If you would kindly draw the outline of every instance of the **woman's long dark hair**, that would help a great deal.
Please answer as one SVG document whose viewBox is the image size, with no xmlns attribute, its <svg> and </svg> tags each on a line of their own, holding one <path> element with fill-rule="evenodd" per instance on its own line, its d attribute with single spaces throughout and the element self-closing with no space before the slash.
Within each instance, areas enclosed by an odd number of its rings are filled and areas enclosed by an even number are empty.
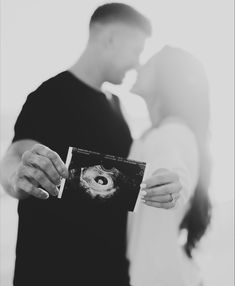
<svg viewBox="0 0 235 286">
<path fill-rule="evenodd" d="M 180 224 L 180 230 L 187 230 L 187 239 L 184 248 L 188 256 L 192 258 L 192 251 L 206 231 L 211 219 L 211 204 L 208 192 L 210 183 L 211 165 L 211 159 L 208 145 L 209 137 L 209 122 L 210 118 L 209 95 L 209 90 L 207 78 L 203 67 L 200 61 L 184 50 L 167 46 L 165 47 L 151 59 L 155 61 L 156 65 L 157 81 L 157 97 L 160 101 L 161 109 L 161 120 L 170 116 L 176 117 L 182 120 L 188 125 L 195 135 L 198 144 L 199 158 L 200 165 L 198 182 L 194 193 L 190 201 L 190 205 Z"/>
</svg>

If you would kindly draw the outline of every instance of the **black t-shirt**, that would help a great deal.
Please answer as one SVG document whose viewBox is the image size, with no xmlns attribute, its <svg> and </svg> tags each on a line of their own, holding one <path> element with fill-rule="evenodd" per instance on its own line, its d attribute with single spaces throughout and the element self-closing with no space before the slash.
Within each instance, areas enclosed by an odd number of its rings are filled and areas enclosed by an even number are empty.
<svg viewBox="0 0 235 286">
<path fill-rule="evenodd" d="M 30 286 L 35 285 L 73 285 L 92 286 L 96 285 L 109 286 L 124 286 L 129 285 L 128 268 L 128 262 L 125 256 L 126 244 L 126 229 L 127 213 L 125 209 L 117 208 L 112 204 L 102 205 L 93 204 L 88 208 L 84 208 L 82 202 L 70 202 L 52 197 L 47 200 L 42 200 L 31 197 L 27 199 L 19 201 L 18 211 L 19 215 L 19 222 L 16 257 L 14 285 Z M 40 87 L 29 95 L 15 124 L 15 135 L 13 141 L 24 139 L 33 139 L 47 146 L 58 153 L 65 162 L 69 145 L 71 146 L 117 156 L 127 157 L 131 143 L 131 137 L 128 127 L 123 118 L 117 97 L 113 96 L 110 103 L 104 94 L 95 90 L 76 78 L 71 72 L 65 71 L 43 83 Z"/>
</svg>

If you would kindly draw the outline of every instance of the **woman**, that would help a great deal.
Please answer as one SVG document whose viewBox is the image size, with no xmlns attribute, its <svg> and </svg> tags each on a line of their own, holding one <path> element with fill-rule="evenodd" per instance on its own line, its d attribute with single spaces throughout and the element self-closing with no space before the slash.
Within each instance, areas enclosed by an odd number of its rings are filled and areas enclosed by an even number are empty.
<svg viewBox="0 0 235 286">
<path fill-rule="evenodd" d="M 200 62 L 190 54 L 178 48 L 165 47 L 148 61 L 139 71 L 136 83 L 133 88 L 133 92 L 142 96 L 146 102 L 150 117 L 152 126 L 140 139 L 134 142 L 129 158 L 147 162 L 146 177 L 156 170 L 161 171 L 164 177 L 164 168 L 176 172 L 179 176 L 182 187 L 179 197 L 172 197 L 175 203 L 170 209 L 164 197 L 160 194 L 154 199 L 160 203 L 155 203 L 150 196 L 143 191 L 143 203 L 135 214 L 130 214 L 128 224 L 128 255 L 130 263 L 131 286 L 183 286 L 187 285 L 194 286 L 202 285 L 202 280 L 198 269 L 192 258 L 193 250 L 205 232 L 210 221 L 211 213 L 211 206 L 208 196 L 208 191 L 211 167 L 208 149 L 209 115 L 208 82 L 203 68 Z"/>
</svg>

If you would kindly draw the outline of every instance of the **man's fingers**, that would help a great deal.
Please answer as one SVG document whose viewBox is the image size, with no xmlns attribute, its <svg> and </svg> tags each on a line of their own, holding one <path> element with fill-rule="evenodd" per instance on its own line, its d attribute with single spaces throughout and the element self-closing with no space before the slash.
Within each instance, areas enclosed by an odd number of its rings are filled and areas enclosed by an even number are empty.
<svg viewBox="0 0 235 286">
<path fill-rule="evenodd" d="M 25 165 L 30 165 L 39 169 L 43 171 L 51 181 L 53 183 L 56 185 L 59 185 L 61 180 L 60 179 L 61 177 L 55 167 L 52 163 L 51 160 L 46 157 L 38 155 L 38 154 L 28 151 L 22 156 L 22 160 Z"/>
<path fill-rule="evenodd" d="M 41 186 L 44 189 L 49 193 L 54 196 L 57 196 L 59 191 L 55 185 L 49 180 L 44 172 L 39 169 L 31 167 L 32 166 L 24 166 L 23 168 L 22 166 L 20 173 L 19 172 L 19 177 L 23 178 L 27 178 L 31 183 L 35 187 Z M 36 182 L 37 184 L 36 186 L 33 182 Z"/>
<path fill-rule="evenodd" d="M 21 189 L 19 190 L 23 190 L 26 193 L 37 198 L 42 199 L 46 199 L 50 196 L 49 195 L 46 191 L 39 188 L 35 187 L 32 183 L 25 179 L 19 179 L 16 186 L 14 187 Z"/>
<path fill-rule="evenodd" d="M 60 176 L 64 177 L 62 178 L 67 178 L 68 176 L 68 171 L 65 165 L 58 154 L 47 147 L 43 145 L 39 144 L 35 144 L 32 150 L 35 153 L 42 156 L 49 158 L 57 170 Z"/>
</svg>

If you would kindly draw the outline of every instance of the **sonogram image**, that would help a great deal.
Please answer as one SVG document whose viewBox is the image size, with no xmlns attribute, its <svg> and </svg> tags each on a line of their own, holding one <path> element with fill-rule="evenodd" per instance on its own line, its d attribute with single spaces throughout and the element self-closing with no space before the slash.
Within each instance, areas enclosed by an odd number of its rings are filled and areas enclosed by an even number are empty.
<svg viewBox="0 0 235 286">
<path fill-rule="evenodd" d="M 70 147 L 67 158 L 66 164 L 69 170 L 69 178 L 64 183 L 64 184 L 60 190 L 62 197 L 62 192 L 64 192 L 63 196 L 70 197 L 79 202 L 83 201 L 86 205 L 93 204 L 109 204 L 113 206 L 117 204 L 131 211 L 134 209 L 143 177 L 145 168 L 145 163 L 114 156 L 86 150 Z"/>
<path fill-rule="evenodd" d="M 93 166 L 81 168 L 80 181 L 80 186 L 84 188 L 88 194 L 89 193 L 92 197 L 100 196 L 102 198 L 108 198 L 112 196 L 117 190 L 118 186 L 116 184 L 116 179 L 120 173 L 119 169 L 114 168 L 107 170 L 101 165 L 97 165 Z"/>
</svg>

